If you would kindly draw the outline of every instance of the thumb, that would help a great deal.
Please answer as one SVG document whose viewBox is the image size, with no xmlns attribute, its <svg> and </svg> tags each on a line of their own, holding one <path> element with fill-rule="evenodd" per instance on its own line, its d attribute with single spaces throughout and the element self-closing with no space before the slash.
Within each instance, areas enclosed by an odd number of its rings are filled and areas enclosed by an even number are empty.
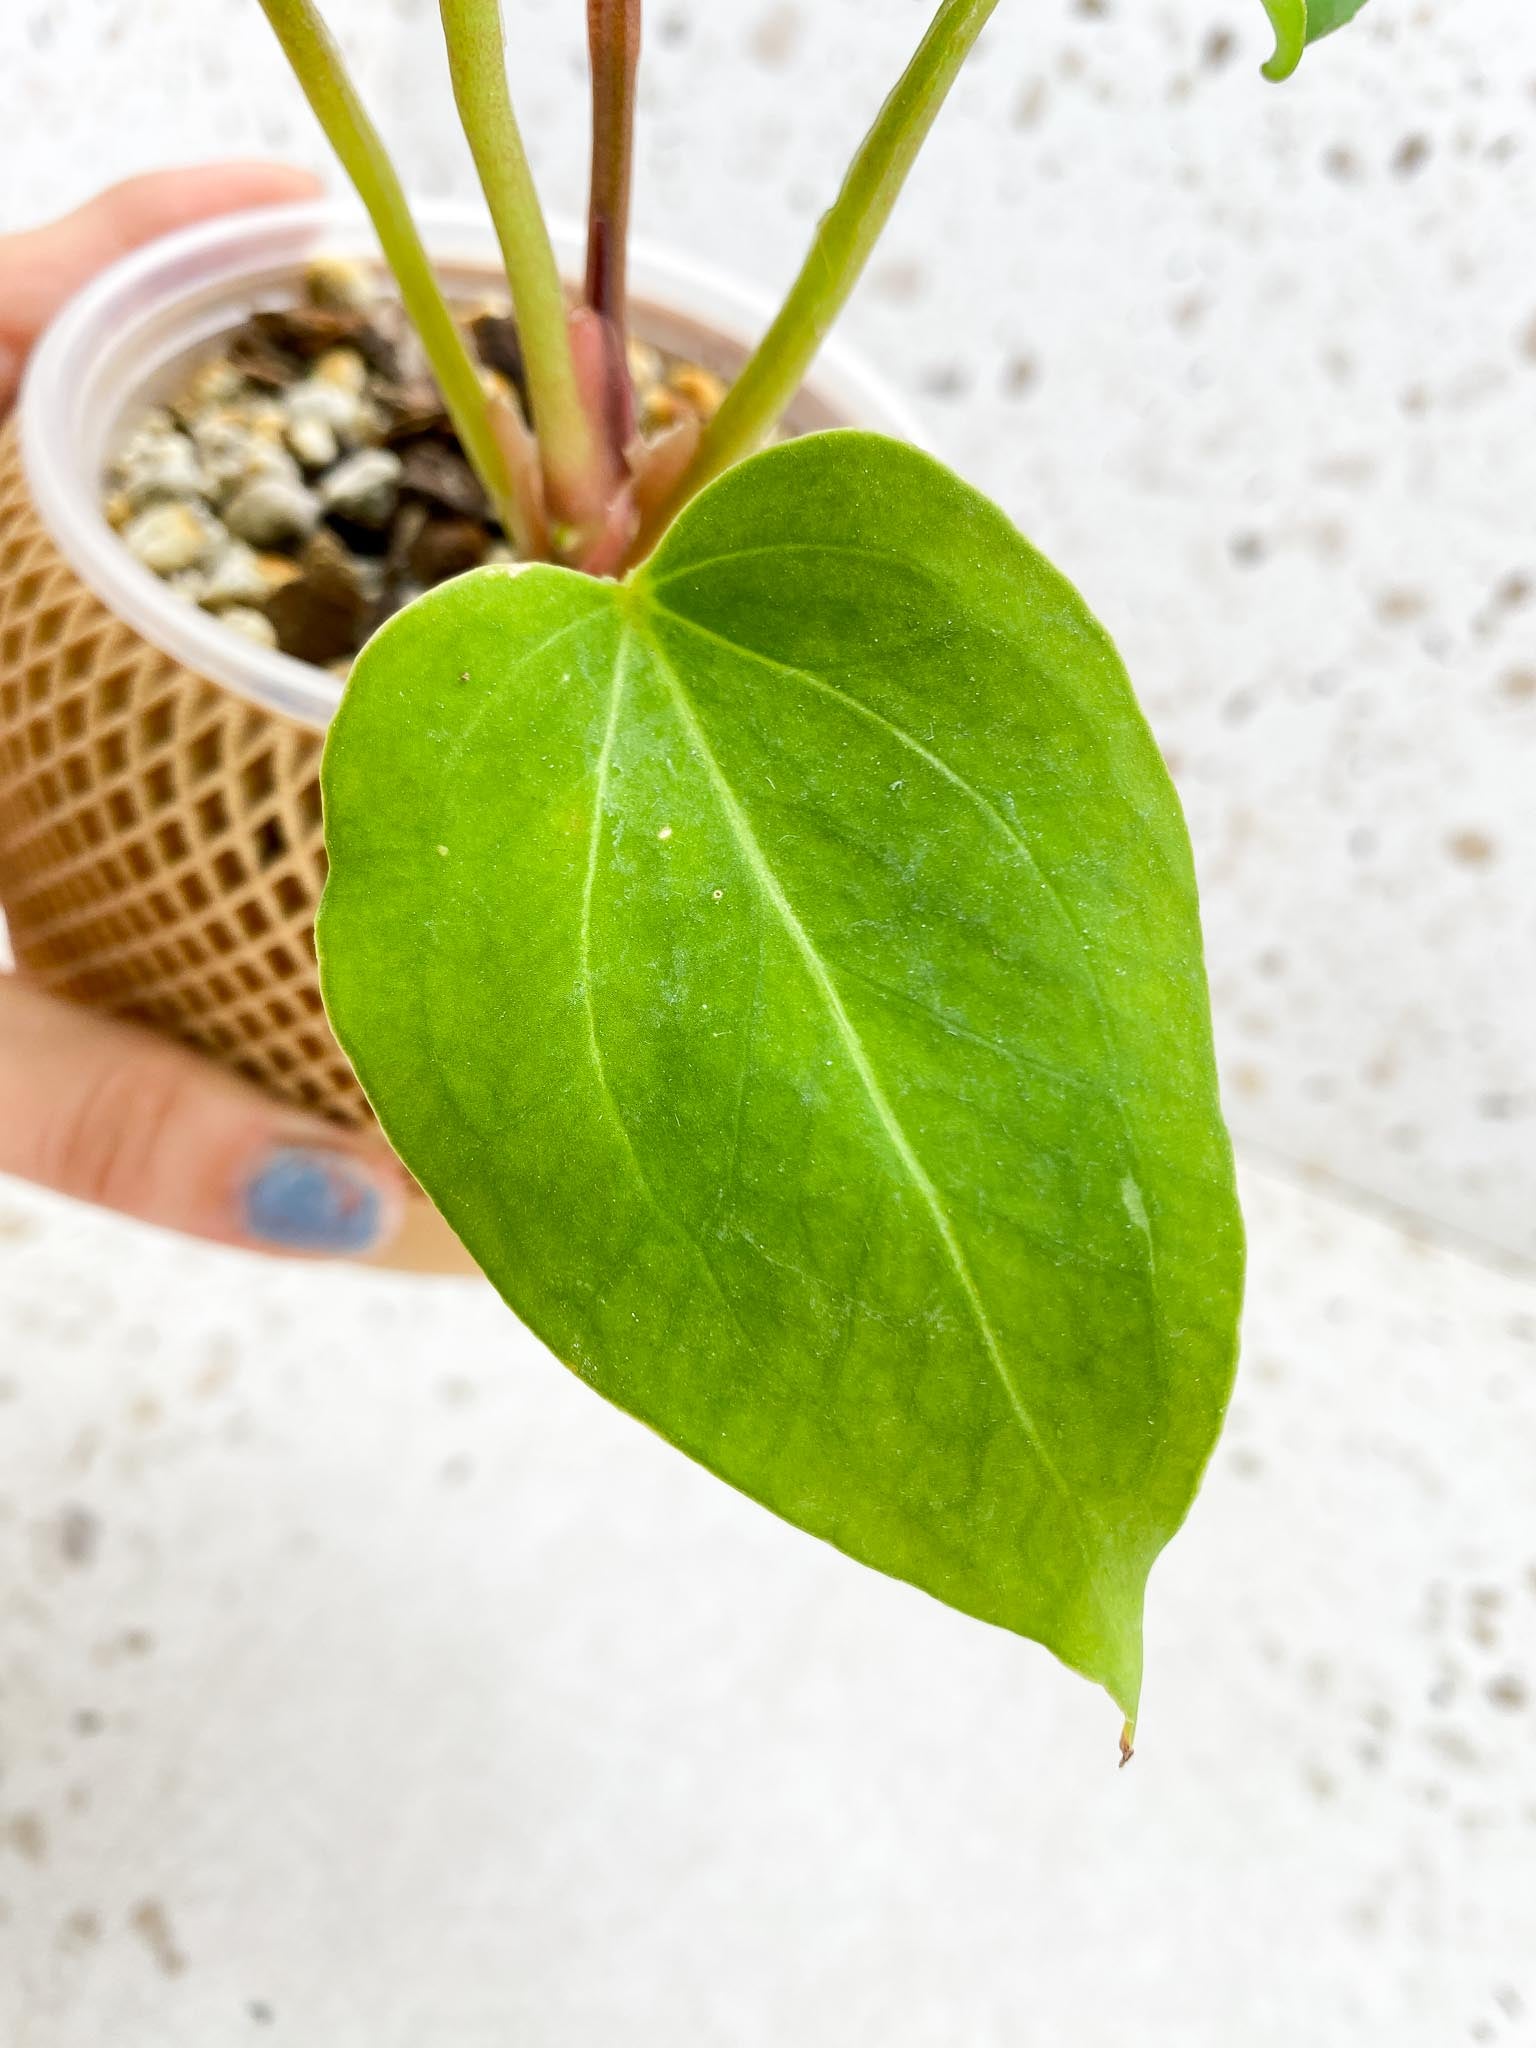
<svg viewBox="0 0 1536 2048">
<path fill-rule="evenodd" d="M 33 990 L 0 974 L 0 1171 L 186 1234 L 260 1250 L 327 1256 L 362 1256 L 380 1251 L 400 1228 L 409 1183 L 381 1139 L 348 1132 L 280 1105 L 186 1049 Z"/>
<path fill-rule="evenodd" d="M 128 250 L 176 228 L 228 212 L 314 197 L 319 182 L 299 169 L 261 162 L 231 162 L 189 169 L 150 173 L 116 185 L 54 223 L 0 238 L 0 410 L 10 401 L 28 349 L 60 306 L 93 275 Z"/>
</svg>

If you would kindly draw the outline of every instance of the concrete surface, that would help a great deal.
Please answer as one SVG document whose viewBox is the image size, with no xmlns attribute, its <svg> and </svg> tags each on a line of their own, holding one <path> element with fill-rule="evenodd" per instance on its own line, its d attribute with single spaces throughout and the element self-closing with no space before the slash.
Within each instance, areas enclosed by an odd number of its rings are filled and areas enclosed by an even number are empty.
<svg viewBox="0 0 1536 2048">
<path fill-rule="evenodd" d="M 1154 1577 L 1142 1752 L 1117 1775 L 1113 1710 L 1040 1654 L 853 1567 L 730 1495 L 568 1379 L 479 1287 L 272 1269 L 0 1187 L 0 2041 L 7 2048 L 682 2048 L 1388 2048 L 1536 2040 L 1536 1282 L 1497 1263 L 1536 1259 L 1536 283 L 1536 13 L 1526 0 L 1379 0 L 1283 94 L 1255 76 L 1266 38 L 1257 0 L 1030 0 L 1001 9 L 846 328 L 925 409 L 937 441 L 1076 578 L 1119 639 L 1187 799 L 1205 893 L 1228 1095 L 1243 1148 L 1254 1265 L 1246 1354 L 1232 1426 L 1190 1524 Z M 907 0 L 651 0 L 638 224 L 765 283 L 782 281 L 926 9 Z M 251 0 L 23 0 L 0 18 L 1 225 L 33 218 L 151 161 L 257 148 L 324 160 Z M 467 190 L 424 0 L 331 0 L 412 184 L 434 194 Z M 516 0 L 520 103 L 550 200 L 582 204 L 581 11 L 574 0 Z"/>
</svg>

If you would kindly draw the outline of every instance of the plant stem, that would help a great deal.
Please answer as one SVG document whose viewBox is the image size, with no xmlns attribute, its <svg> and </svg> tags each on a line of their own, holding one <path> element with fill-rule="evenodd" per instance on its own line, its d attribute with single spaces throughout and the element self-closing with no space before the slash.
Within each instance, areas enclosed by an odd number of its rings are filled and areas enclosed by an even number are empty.
<svg viewBox="0 0 1536 2048">
<path fill-rule="evenodd" d="M 632 177 L 634 106 L 641 37 L 641 0 L 588 0 L 588 35 L 593 94 L 593 112 L 586 281 L 587 302 L 605 324 L 608 357 L 607 430 L 615 449 L 621 453 L 634 432 L 634 403 L 626 356 L 627 252 Z"/>
<path fill-rule="evenodd" d="M 588 0 L 588 31 L 593 90 L 593 121 L 586 285 L 587 298 L 594 311 L 623 325 L 626 297 L 626 260 L 632 174 L 634 99 L 640 46 L 641 0 Z"/>
<path fill-rule="evenodd" d="M 560 516 L 580 522 L 599 516 L 603 495 L 592 429 L 578 387 L 559 272 L 510 98 L 500 0 L 439 0 L 457 104 L 504 259 L 523 352 L 530 402 L 552 506 Z"/>
<path fill-rule="evenodd" d="M 647 540 L 653 541 L 684 503 L 766 439 L 801 386 L 811 361 L 856 283 L 888 219 L 911 166 L 965 60 L 998 0 L 943 0 L 929 30 L 854 159 L 838 197 L 820 225 L 807 258 L 781 310 L 704 433 L 696 459 Z"/>
<path fill-rule="evenodd" d="M 459 439 L 510 534 L 519 535 L 526 523 L 494 430 L 479 371 L 443 297 L 410 214 L 401 185 L 379 135 L 348 77 L 342 57 L 312 0 L 261 0 L 265 13 L 319 123 L 368 211 L 407 313 L 422 342 Z"/>
</svg>

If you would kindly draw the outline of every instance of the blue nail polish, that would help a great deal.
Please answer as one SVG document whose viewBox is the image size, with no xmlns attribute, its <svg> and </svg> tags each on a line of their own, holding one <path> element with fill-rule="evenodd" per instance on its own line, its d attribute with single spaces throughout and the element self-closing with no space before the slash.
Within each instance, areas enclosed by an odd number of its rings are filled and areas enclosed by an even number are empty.
<svg viewBox="0 0 1536 2048">
<path fill-rule="evenodd" d="M 247 1234 L 269 1245 L 296 1251 L 358 1255 L 375 1246 L 381 1234 L 385 1214 L 379 1191 L 361 1166 L 341 1153 L 287 1147 L 273 1152 L 244 1190 L 244 1215 Z"/>
</svg>

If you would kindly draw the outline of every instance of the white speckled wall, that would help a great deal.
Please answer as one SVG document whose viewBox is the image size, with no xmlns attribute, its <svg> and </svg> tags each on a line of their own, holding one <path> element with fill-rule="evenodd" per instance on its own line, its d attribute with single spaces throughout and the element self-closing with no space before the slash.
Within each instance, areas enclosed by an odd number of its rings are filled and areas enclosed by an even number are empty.
<svg viewBox="0 0 1536 2048">
<path fill-rule="evenodd" d="M 1536 8 L 1527 0 L 1379 0 L 1281 91 L 1257 76 L 1267 37 L 1258 0 L 1006 0 L 922 165 L 846 330 L 923 404 L 936 443 L 1075 577 L 1118 638 L 1185 796 L 1200 857 L 1230 1109 L 1242 1137 L 1511 1253 L 1536 1258 L 1536 133 Z M 925 18 L 916 0 L 651 0 L 638 225 L 766 284 L 786 279 L 858 133 Z M 325 162 L 253 0 L 12 0 L 0 28 L 0 111 L 7 137 L 0 214 L 18 222 L 74 199 L 108 176 L 176 156 L 258 148 Z M 431 194 L 472 191 L 424 0 L 331 6 L 413 185 Z M 582 12 L 576 0 L 516 0 L 520 103 L 550 203 L 575 211 L 583 204 Z"/>
<path fill-rule="evenodd" d="M 1534 0 L 1378 0 L 1284 92 L 1256 76 L 1267 44 L 1258 0 L 1005 0 L 847 326 L 922 406 L 938 444 L 1074 575 L 1118 636 L 1186 797 L 1204 881 L 1219 1024 L 1255 1255 L 1245 1359 L 1232 1425 L 1192 1520 L 1152 1583 L 1148 1703 L 1135 1767 L 1113 1772 L 1114 1715 L 1044 1656 L 853 1567 L 733 1497 L 563 1375 L 483 1289 L 269 1268 L 0 1186 L 0 2045 L 11 2048 L 645 2048 L 1437 2048 L 1536 2041 L 1536 1286 L 1485 1259 L 1536 1260 L 1536 12 Z M 922 25 L 927 0 L 650 0 L 639 225 L 767 284 L 786 279 L 866 117 Z M 324 161 L 251 0 L 5 0 L 0 9 L 0 226 L 60 208 L 110 177 L 169 158 L 261 149 Z M 329 0 L 412 181 L 431 195 L 468 189 L 425 0 Z M 551 202 L 582 203 L 581 0 L 508 0 L 522 60 L 519 97 Z M 1296 1181 L 1302 1163 L 1419 1219 L 1373 1219 Z"/>
<path fill-rule="evenodd" d="M 592 1397 L 477 1287 L 290 1270 L 253 1287 L 251 1264 L 0 1190 L 0 1301 L 19 1340 L 0 1387 L 0 1571 L 0 2038 L 11 2048 L 975 2048 L 1526 2048 L 1536 2009 L 1536 1549 L 1536 1291 L 1264 1176 L 1243 1185 L 1256 1248 L 1245 1368 L 1227 1439 L 1195 1514 L 1152 1580 L 1148 1700 L 1134 1766 L 1115 1771 L 1116 1714 L 1044 1654 L 862 1570 L 762 1513 Z"/>
</svg>

